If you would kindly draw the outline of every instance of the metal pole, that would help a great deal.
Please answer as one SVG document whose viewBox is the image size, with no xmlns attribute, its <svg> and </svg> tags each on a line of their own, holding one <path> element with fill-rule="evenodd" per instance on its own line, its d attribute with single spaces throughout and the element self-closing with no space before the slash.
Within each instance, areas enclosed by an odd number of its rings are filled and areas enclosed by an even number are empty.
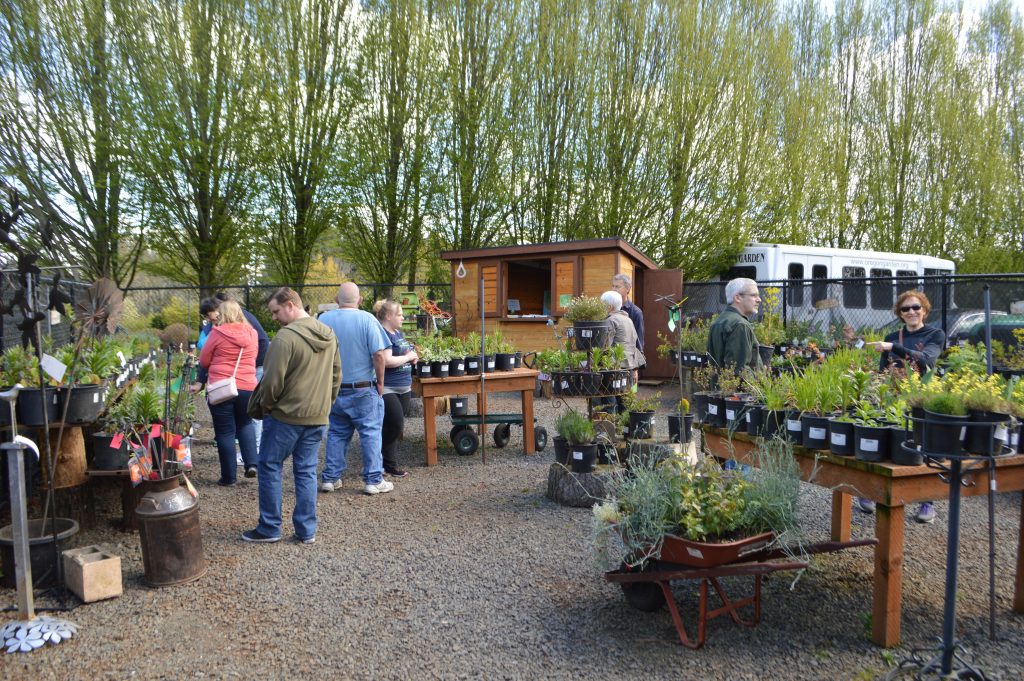
<svg viewBox="0 0 1024 681">
<path fill-rule="evenodd" d="M 988 463 L 989 475 L 988 506 L 989 520 L 989 558 L 990 600 L 989 624 L 990 640 L 996 641 L 996 593 L 995 570 L 995 495 L 997 490 L 995 458 L 990 456 Z"/>
<path fill-rule="evenodd" d="M 947 334 L 948 338 L 948 320 L 949 298 L 949 289 L 952 284 L 947 276 L 942 281 L 942 297 L 941 323 L 943 332 Z"/>
<path fill-rule="evenodd" d="M 993 373 L 992 346 L 991 311 L 991 298 L 990 285 L 986 283 L 983 287 L 984 321 L 985 340 L 986 352 L 986 368 L 988 376 Z"/>
<path fill-rule="evenodd" d="M 486 393 L 485 383 L 486 365 L 485 340 L 486 336 L 485 321 L 484 281 L 480 269 L 478 268 L 479 281 L 480 287 L 479 291 L 480 305 L 481 334 L 480 359 L 480 383 L 481 387 L 480 400 L 480 421 L 478 431 L 480 439 L 482 462 L 486 464 L 486 444 L 485 421 Z"/>
<path fill-rule="evenodd" d="M 25 621 L 35 619 L 27 513 L 27 503 L 24 480 L 24 445 L 15 442 L 3 443 L 2 448 L 7 454 L 12 523 L 12 533 L 19 618 Z M 15 426 L 12 426 L 12 439 L 16 433 Z M 11 408 L 13 413 L 14 403 L 10 402 Z"/>
<path fill-rule="evenodd" d="M 947 552 L 946 564 L 947 568 L 943 621 L 941 672 L 944 679 L 950 675 L 955 653 L 955 616 L 958 573 L 958 557 L 960 525 L 960 510 L 962 475 L 961 460 L 957 457 L 951 457 L 949 483 L 950 487 L 949 502 Z"/>
</svg>

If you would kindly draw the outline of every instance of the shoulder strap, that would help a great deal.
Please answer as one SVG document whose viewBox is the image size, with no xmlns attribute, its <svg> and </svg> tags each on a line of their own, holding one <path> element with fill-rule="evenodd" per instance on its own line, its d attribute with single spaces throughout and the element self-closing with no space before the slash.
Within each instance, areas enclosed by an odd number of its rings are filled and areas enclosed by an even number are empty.
<svg viewBox="0 0 1024 681">
<path fill-rule="evenodd" d="M 232 373 L 232 378 L 234 378 L 237 372 L 238 367 L 243 353 L 244 348 L 240 348 L 237 360 L 234 369 Z"/>
</svg>

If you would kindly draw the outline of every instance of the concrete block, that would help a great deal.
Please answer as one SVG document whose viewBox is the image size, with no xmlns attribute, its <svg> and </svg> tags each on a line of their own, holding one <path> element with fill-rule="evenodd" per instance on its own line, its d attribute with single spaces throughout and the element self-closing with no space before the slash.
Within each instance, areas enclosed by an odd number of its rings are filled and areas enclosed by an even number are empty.
<svg viewBox="0 0 1024 681">
<path fill-rule="evenodd" d="M 121 565 L 121 558 L 106 552 L 97 545 L 63 551 L 63 563 L 66 586 L 84 602 L 88 603 L 122 595 L 123 591 Z"/>
</svg>

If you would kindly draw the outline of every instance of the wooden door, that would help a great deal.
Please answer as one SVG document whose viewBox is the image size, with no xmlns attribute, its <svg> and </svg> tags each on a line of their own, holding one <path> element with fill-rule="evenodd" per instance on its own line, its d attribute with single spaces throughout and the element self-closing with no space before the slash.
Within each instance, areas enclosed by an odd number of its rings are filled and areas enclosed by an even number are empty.
<svg viewBox="0 0 1024 681">
<path fill-rule="evenodd" d="M 643 270 L 642 288 L 635 301 L 640 305 L 644 315 L 645 338 L 643 351 L 647 361 L 646 371 L 641 372 L 641 378 L 666 379 L 675 377 L 676 371 L 669 358 L 658 358 L 657 347 L 661 342 L 658 338 L 658 332 L 669 336 L 667 323 L 669 312 L 668 303 L 658 298 L 664 297 L 678 302 L 682 296 L 682 272 L 678 269 Z"/>
</svg>

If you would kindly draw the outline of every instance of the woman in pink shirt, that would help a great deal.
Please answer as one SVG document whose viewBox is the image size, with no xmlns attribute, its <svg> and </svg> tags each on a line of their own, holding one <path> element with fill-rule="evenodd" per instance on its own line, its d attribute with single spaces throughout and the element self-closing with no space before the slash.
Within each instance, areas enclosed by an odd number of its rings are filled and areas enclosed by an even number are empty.
<svg viewBox="0 0 1024 681">
<path fill-rule="evenodd" d="M 236 461 L 234 444 L 237 437 L 247 477 L 256 477 L 257 450 L 253 423 L 247 412 L 250 396 L 256 385 L 255 362 L 258 351 L 257 333 L 246 320 L 238 304 L 233 301 L 222 301 L 218 309 L 219 317 L 200 353 L 199 362 L 208 372 L 208 384 L 229 378 L 234 374 L 238 391 L 237 397 L 209 407 L 213 422 L 221 470 L 219 485 L 224 486 L 234 485 L 236 481 Z"/>
</svg>

